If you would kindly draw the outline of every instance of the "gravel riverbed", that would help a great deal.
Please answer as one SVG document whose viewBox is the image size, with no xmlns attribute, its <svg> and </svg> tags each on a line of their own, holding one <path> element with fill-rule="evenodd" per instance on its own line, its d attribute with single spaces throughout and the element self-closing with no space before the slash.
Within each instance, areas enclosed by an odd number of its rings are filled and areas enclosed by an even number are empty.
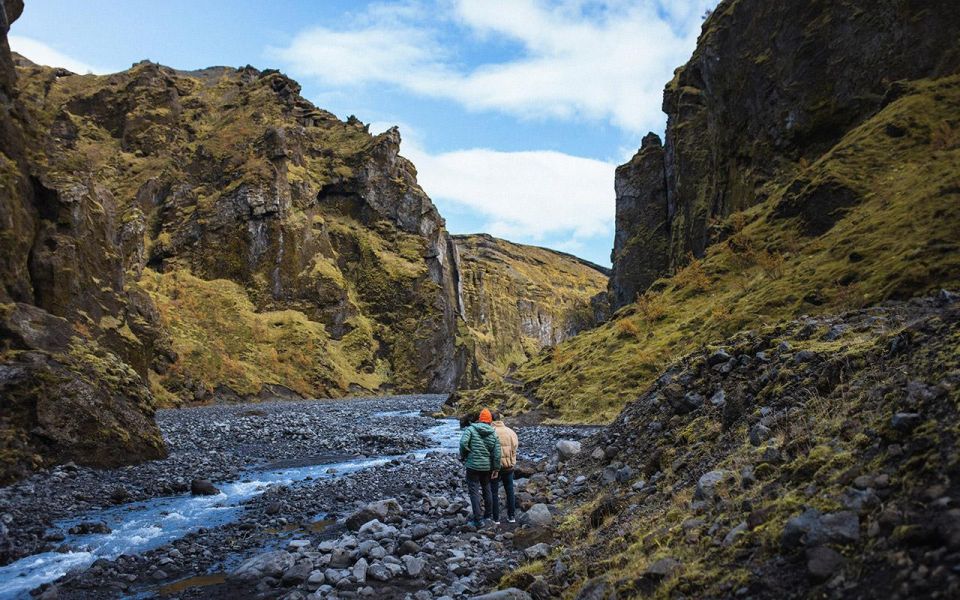
<svg viewBox="0 0 960 600">
<path fill-rule="evenodd" d="M 454 451 L 459 430 L 455 421 L 429 418 L 446 397 L 425 395 L 359 399 L 224 405 L 161 411 L 156 416 L 170 451 L 167 459 L 118 469 L 96 470 L 66 464 L 0 490 L 0 598 L 29 597 L 27 591 L 45 598 L 115 598 L 119 597 L 230 598 L 411 597 L 470 597 L 492 586 L 504 571 L 546 551 L 549 535 L 543 526 L 554 503 L 576 486 L 562 475 L 554 449 L 559 439 L 577 440 L 596 431 L 590 428 L 533 426 L 517 428 L 521 441 L 518 500 L 525 510 L 538 505 L 518 524 L 491 525 L 477 531 L 467 524 L 469 508 L 459 460 Z M 220 493 L 209 496 L 190 496 L 193 479 L 211 480 Z"/>
</svg>

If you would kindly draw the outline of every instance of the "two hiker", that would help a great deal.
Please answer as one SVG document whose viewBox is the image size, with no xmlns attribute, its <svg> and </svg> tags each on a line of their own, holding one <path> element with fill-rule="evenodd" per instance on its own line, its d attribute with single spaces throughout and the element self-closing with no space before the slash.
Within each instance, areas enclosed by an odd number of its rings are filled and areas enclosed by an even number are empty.
<svg viewBox="0 0 960 600">
<path fill-rule="evenodd" d="M 460 441 L 460 457 L 465 463 L 467 484 L 473 516 L 472 524 L 479 528 L 484 520 L 491 519 L 499 525 L 500 519 L 499 486 L 502 480 L 507 499 L 507 514 L 508 522 L 515 523 L 515 500 L 513 474 L 513 469 L 516 463 L 518 440 L 516 433 L 500 420 L 494 421 L 494 415 L 487 409 L 483 409 L 479 414 L 477 421 L 468 425 L 462 421 L 460 425 L 465 425 Z"/>
</svg>

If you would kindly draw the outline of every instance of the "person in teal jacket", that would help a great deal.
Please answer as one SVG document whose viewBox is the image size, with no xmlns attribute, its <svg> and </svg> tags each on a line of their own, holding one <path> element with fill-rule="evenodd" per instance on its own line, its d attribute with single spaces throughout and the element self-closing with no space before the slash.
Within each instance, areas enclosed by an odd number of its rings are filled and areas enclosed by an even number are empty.
<svg viewBox="0 0 960 600">
<path fill-rule="evenodd" d="M 499 440 L 492 425 L 492 413 L 487 409 L 483 409 L 479 415 L 478 421 L 464 428 L 459 444 L 460 458 L 464 461 L 466 469 L 466 479 L 473 515 L 472 524 L 479 529 L 483 520 L 492 518 L 492 501 L 490 487 L 491 477 L 496 477 L 501 465 L 501 449 Z M 481 510 L 481 494 L 483 505 Z"/>
</svg>

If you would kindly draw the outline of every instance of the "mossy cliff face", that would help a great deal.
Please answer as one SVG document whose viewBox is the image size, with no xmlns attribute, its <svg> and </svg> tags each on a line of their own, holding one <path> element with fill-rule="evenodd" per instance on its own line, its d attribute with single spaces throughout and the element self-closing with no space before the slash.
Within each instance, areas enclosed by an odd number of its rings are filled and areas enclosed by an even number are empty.
<svg viewBox="0 0 960 600">
<path fill-rule="evenodd" d="M 960 122 L 960 75 L 887 83 L 876 97 L 868 95 L 874 110 L 839 129 L 836 139 L 802 145 L 803 135 L 780 151 L 769 139 L 749 163 L 750 172 L 773 174 L 746 203 L 725 204 L 713 222 L 714 242 L 675 271 L 681 253 L 643 255 L 649 244 L 618 243 L 612 289 L 615 303 L 630 301 L 630 295 L 642 291 L 609 322 L 546 350 L 520 366 L 508 381 L 498 381 L 462 399 L 464 410 L 484 403 L 517 412 L 534 409 L 565 422 L 607 422 L 649 385 L 672 360 L 705 343 L 747 329 L 801 315 L 838 311 L 960 287 Z M 840 86 L 847 66 L 854 81 L 865 80 L 864 69 L 885 64 L 878 49 L 876 62 L 857 50 L 851 63 L 847 53 L 861 35 L 865 48 L 892 36 L 907 55 L 922 50 L 938 56 L 935 71 L 950 65 L 957 50 L 956 40 L 943 41 L 940 27 L 958 15 L 937 2 L 924 11 L 903 6 L 911 16 L 900 29 L 895 18 L 874 33 L 858 21 L 885 15 L 886 3 L 849 16 L 850 3 L 831 3 L 813 20 L 831 31 L 837 22 L 849 23 L 851 37 L 823 46 L 826 76 L 810 70 L 808 76 L 826 86 Z M 682 129 L 671 112 L 664 157 L 668 194 L 673 179 L 714 200 L 734 198 L 733 187 L 716 187 L 731 172 L 727 164 L 676 160 L 678 140 L 699 140 L 698 152 L 714 161 L 731 153 L 714 126 L 690 121 Z M 740 31 L 721 26 L 748 5 L 786 31 L 786 41 L 797 27 L 808 28 L 795 11 L 821 3 L 811 1 L 800 3 L 723 3 L 708 21 L 695 57 L 703 57 L 717 43 L 736 48 L 780 38 L 776 27 L 759 36 L 744 23 Z M 648 236 L 664 204 L 648 209 L 632 200 L 660 186 L 656 173 L 644 171 L 644 165 L 658 166 L 657 144 L 650 138 L 641 153 L 618 173 L 621 186 L 620 214 L 636 214 L 627 234 Z M 769 55 L 761 64 L 771 63 L 772 72 L 753 83 L 747 77 L 737 95 L 760 98 L 790 81 L 792 93 L 807 97 L 794 78 L 810 69 L 782 74 L 787 56 Z M 715 55 L 720 63 L 731 62 L 725 77 L 735 77 L 741 67 L 760 77 L 760 66 L 740 66 L 740 53 Z M 759 111 L 731 111 L 745 120 L 728 133 L 750 128 L 762 142 L 767 136 L 749 118 Z M 671 245 L 677 240 L 677 215 L 667 203 Z M 795 103 L 778 104 L 775 93 L 766 112 L 790 112 Z M 691 113 L 716 120 L 731 118 L 699 106 Z M 900 58 L 890 58 L 889 77 L 903 77 Z M 643 289 L 650 276 L 666 265 L 670 274 Z M 630 189 L 634 182 L 652 181 L 651 188 Z M 917 23 L 928 23 L 930 30 L 916 31 Z M 754 152 L 747 142 L 739 151 Z M 802 146 L 807 155 L 791 154 Z M 808 35 L 819 35 L 812 23 Z M 700 250 L 683 242 L 684 250 Z"/>
<path fill-rule="evenodd" d="M 664 167 L 664 150 L 660 138 L 652 133 L 644 137 L 641 149 L 629 162 L 617 168 L 615 176 L 616 210 L 614 247 L 611 256 L 613 267 L 609 282 L 610 307 L 616 309 L 636 301 L 638 293 L 644 291 L 653 281 L 669 273 L 669 251 L 670 233 L 666 200 L 666 183 Z"/>
<path fill-rule="evenodd" d="M 182 334 L 169 339 L 169 364 L 152 369 L 153 389 L 167 401 L 204 400 L 216 395 L 234 398 L 261 394 L 260 383 L 284 385 L 303 396 L 340 395 L 352 390 L 386 389 L 444 391 L 456 388 L 462 362 L 455 344 L 457 303 L 449 241 L 439 214 L 417 184 L 414 166 L 398 155 L 400 138 L 396 128 L 374 137 L 355 118 L 344 123 L 301 98 L 297 83 L 274 71 L 216 68 L 187 73 L 145 62 L 111 76 L 63 76 L 52 69 L 26 64 L 21 68 L 21 95 L 33 112 L 39 129 L 34 161 L 48 187 L 62 196 L 91 180 L 100 193 L 88 204 L 103 207 L 110 218 L 98 220 L 116 240 L 123 273 L 138 281 L 147 269 L 161 278 L 148 277 L 146 288 L 159 309 L 162 328 Z M 218 309 L 235 306 L 249 302 L 256 312 L 294 310 L 316 326 L 313 349 L 295 343 L 274 353 L 222 354 L 222 336 L 236 341 L 235 348 L 253 348 L 261 338 L 248 337 L 257 330 L 240 325 L 213 338 Z M 336 368 L 291 382 L 282 376 L 290 364 L 313 364 L 308 356 L 323 349 Z M 240 288 L 223 285 L 171 287 L 169 277 L 179 275 L 181 280 L 230 281 Z M 223 294 L 217 302 L 192 301 L 183 295 Z M 232 362 L 235 370 L 207 369 L 223 361 Z M 193 314 L 174 311 L 186 305 L 206 312 Z M 192 334 L 184 336 L 183 320 L 193 320 Z M 78 261 L 85 269 L 92 256 Z M 79 281 L 90 281 L 77 269 Z"/>
<path fill-rule="evenodd" d="M 793 173 L 798 163 L 811 162 L 833 146 L 844 134 L 878 111 L 896 91 L 898 81 L 944 76 L 956 72 L 960 62 L 956 32 L 960 24 L 960 14 L 951 0 L 862 2 L 823 0 L 781 3 L 758 0 L 729 0 L 721 2 L 704 24 L 696 51 L 688 63 L 679 68 L 664 92 L 663 109 L 668 118 L 661 177 L 658 161 L 635 159 L 620 168 L 645 183 L 641 192 L 629 189 L 619 193 L 618 205 L 641 196 L 648 212 L 667 212 L 668 243 L 642 244 L 656 233 L 639 217 L 617 227 L 618 248 L 627 247 L 631 239 L 640 250 L 614 257 L 614 272 L 624 272 L 611 283 L 617 307 L 636 299 L 629 295 L 650 285 L 652 274 L 673 272 L 694 257 L 703 257 L 707 247 L 723 234 L 715 225 L 729 215 L 766 201 L 784 177 Z"/>
<path fill-rule="evenodd" d="M 517 244 L 480 234 L 453 237 L 460 260 L 459 279 L 465 322 L 461 341 L 471 347 L 470 356 L 474 359 L 462 387 L 467 387 L 504 375 L 543 348 L 552 346 L 598 323 L 606 314 L 606 307 L 595 300 L 606 284 L 608 272 L 601 267 L 574 257 L 547 249 Z"/>
<path fill-rule="evenodd" d="M 150 364 L 158 357 L 157 346 L 161 347 L 156 312 L 147 296 L 127 278 L 121 261 L 115 223 L 117 205 L 109 192 L 88 176 L 58 190 L 36 167 L 31 153 L 41 129 L 25 99 L 6 38 L 9 24 L 21 14 L 22 2 L 5 1 L 0 42 L 0 221 L 0 441 L 0 482 L 8 481 L 30 469 L 68 460 L 95 465 L 115 465 L 126 461 L 160 457 L 166 454 L 161 437 L 152 419 L 153 397 L 143 383 Z"/>
</svg>

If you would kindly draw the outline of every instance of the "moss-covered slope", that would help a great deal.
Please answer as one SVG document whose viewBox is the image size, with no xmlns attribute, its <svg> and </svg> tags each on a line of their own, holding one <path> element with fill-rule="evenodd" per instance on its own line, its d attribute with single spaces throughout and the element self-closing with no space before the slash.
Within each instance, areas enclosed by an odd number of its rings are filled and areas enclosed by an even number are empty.
<svg viewBox="0 0 960 600">
<path fill-rule="evenodd" d="M 932 298 L 897 302 L 840 315 L 808 317 L 737 334 L 676 361 L 603 432 L 590 440 L 566 475 L 571 482 L 581 475 L 580 492 L 570 498 L 559 531 L 560 545 L 550 560 L 529 564 L 509 578 L 510 582 L 565 598 L 951 598 L 960 593 L 960 579 L 954 569 L 960 549 L 960 515 L 955 506 L 960 475 L 960 296 L 943 292 Z"/>
<path fill-rule="evenodd" d="M 537 406 L 566 421 L 608 422 L 656 378 L 672 360 L 709 341 L 746 329 L 795 317 L 859 307 L 960 286 L 960 126 L 960 76 L 901 85 L 898 98 L 847 135 L 816 161 L 800 165 L 782 184 L 768 186 L 769 200 L 733 215 L 722 223 L 724 239 L 670 278 L 660 280 L 635 303 L 621 310 L 613 320 L 539 354 L 516 371 L 511 382 L 487 387 L 470 399 L 519 411 Z"/>
</svg>

